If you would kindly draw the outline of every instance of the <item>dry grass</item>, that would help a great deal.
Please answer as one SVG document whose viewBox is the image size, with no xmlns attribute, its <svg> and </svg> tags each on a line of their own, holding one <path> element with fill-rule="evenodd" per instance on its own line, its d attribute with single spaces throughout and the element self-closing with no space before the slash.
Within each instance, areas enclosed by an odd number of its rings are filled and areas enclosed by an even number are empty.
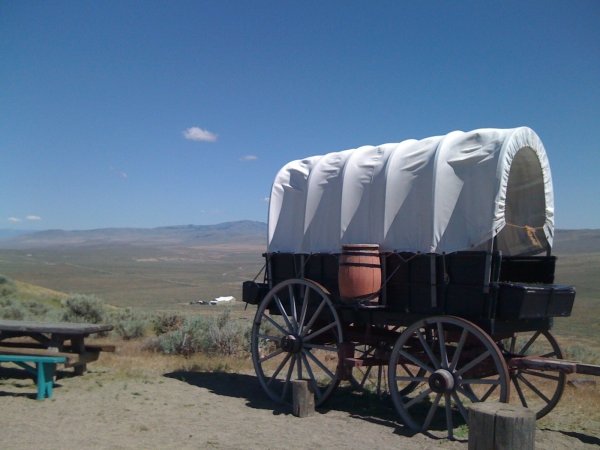
<svg viewBox="0 0 600 450">
<path fill-rule="evenodd" d="M 117 350 L 113 353 L 102 352 L 100 364 L 122 374 L 134 376 L 155 376 L 177 371 L 191 371 L 210 372 L 217 371 L 241 373 L 249 373 L 253 371 L 250 357 L 213 356 L 197 353 L 189 356 L 173 355 L 168 355 L 145 349 L 147 339 L 125 340 L 113 340 L 99 339 L 94 342 L 116 344 Z"/>
<path fill-rule="evenodd" d="M 591 377 L 570 375 L 569 380 L 581 379 L 590 380 L 590 384 L 584 384 L 577 387 L 567 384 L 562 398 L 556 408 L 538 422 L 538 427 L 542 429 L 549 429 L 559 431 L 569 431 L 581 433 L 592 436 L 600 437 L 600 411 L 598 407 L 600 404 L 600 384 L 592 384 L 596 381 Z"/>
</svg>

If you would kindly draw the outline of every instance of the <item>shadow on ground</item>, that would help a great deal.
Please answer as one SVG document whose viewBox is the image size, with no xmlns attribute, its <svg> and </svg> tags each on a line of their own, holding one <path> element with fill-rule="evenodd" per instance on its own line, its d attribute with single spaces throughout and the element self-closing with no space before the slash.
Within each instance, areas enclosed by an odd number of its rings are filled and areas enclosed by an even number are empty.
<svg viewBox="0 0 600 450">
<path fill-rule="evenodd" d="M 0 367 L 0 397 L 20 397 L 36 399 L 37 395 L 37 389 L 34 377 L 24 370 L 19 368 L 5 367 Z M 59 386 L 57 383 L 55 387 Z"/>
<path fill-rule="evenodd" d="M 594 445 L 600 447 L 600 438 L 593 436 L 587 435 L 579 432 L 569 431 L 564 431 L 546 428 L 543 429 L 543 431 L 558 433 L 577 439 L 581 442 L 585 444 Z"/>
<path fill-rule="evenodd" d="M 255 375 L 218 372 L 195 372 L 177 371 L 165 374 L 166 377 L 181 381 L 191 385 L 206 389 L 217 395 L 245 399 L 248 407 L 273 411 L 274 415 L 284 414 L 291 415 L 292 411 L 290 406 L 276 404 L 266 396 Z M 316 411 L 320 414 L 326 414 L 332 410 L 346 412 L 350 417 L 393 428 L 396 434 L 409 437 L 416 433 L 400 423 L 396 412 L 390 398 L 364 392 L 357 392 L 348 387 L 339 387 L 325 404 Z M 430 438 L 439 439 L 435 435 Z"/>
</svg>

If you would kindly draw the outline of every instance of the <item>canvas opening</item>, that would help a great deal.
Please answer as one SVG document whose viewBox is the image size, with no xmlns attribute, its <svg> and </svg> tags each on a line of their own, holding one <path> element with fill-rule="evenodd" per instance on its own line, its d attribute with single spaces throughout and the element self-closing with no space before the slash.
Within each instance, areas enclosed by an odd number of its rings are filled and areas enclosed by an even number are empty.
<svg viewBox="0 0 600 450">
<path fill-rule="evenodd" d="M 539 160 L 534 150 L 528 147 L 524 147 L 516 153 L 511 165 L 507 188 L 505 205 L 505 215 L 506 225 L 497 236 L 498 249 L 507 255 L 522 255 L 542 253 L 548 249 L 548 243 L 543 228 L 545 223 L 546 213 L 544 182 L 542 170 Z"/>
</svg>

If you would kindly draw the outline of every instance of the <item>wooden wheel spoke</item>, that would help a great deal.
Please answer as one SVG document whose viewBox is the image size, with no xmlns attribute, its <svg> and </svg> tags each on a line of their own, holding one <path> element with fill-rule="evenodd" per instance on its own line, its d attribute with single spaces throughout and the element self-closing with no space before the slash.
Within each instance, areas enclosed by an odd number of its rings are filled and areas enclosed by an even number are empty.
<svg viewBox="0 0 600 450">
<path fill-rule="evenodd" d="M 281 340 L 281 337 L 279 336 L 274 336 L 263 334 L 259 334 L 257 335 L 259 339 L 263 339 L 267 341 L 271 341 L 278 342 L 278 344 Z"/>
<path fill-rule="evenodd" d="M 407 351 L 400 350 L 399 353 L 400 355 L 426 371 L 431 373 L 435 371 L 432 369 L 426 364 L 422 362 L 418 359 L 412 355 L 406 352 Z"/>
<path fill-rule="evenodd" d="M 475 394 L 472 389 L 468 386 L 460 386 L 456 389 L 460 392 L 472 402 L 478 402 L 480 401 Z"/>
<path fill-rule="evenodd" d="M 430 360 L 432 362 L 435 369 L 439 369 L 440 367 L 440 363 L 435 356 L 429 345 L 426 341 L 421 331 L 422 330 L 416 330 L 416 333 L 421 344 L 426 353 Z"/>
<path fill-rule="evenodd" d="M 419 403 L 421 401 L 426 397 L 433 392 L 431 388 L 427 388 L 427 389 L 421 392 L 420 394 L 409 401 L 404 405 L 406 409 L 408 409 L 415 404 Z"/>
<path fill-rule="evenodd" d="M 448 368 L 449 364 L 448 357 L 446 349 L 445 339 L 443 327 L 441 322 L 437 323 L 438 338 L 440 350 L 440 364 L 442 368 Z"/>
<path fill-rule="evenodd" d="M 310 330 L 316 320 L 319 316 L 325 306 L 325 302 L 321 300 L 321 302 L 317 308 L 317 309 L 313 314 L 307 325 L 305 326 L 306 330 Z M 304 336 L 304 330 L 301 331 L 303 331 L 302 336 Z"/>
<path fill-rule="evenodd" d="M 515 387 L 520 400 L 521 400 L 522 405 L 527 408 L 528 406 L 527 402 L 525 398 L 521 387 L 519 382 L 518 381 L 516 376 L 515 376 L 511 378 Z"/>
<path fill-rule="evenodd" d="M 297 373 L 297 378 L 298 380 L 302 380 L 303 379 L 302 366 L 301 354 L 296 354 L 296 358 L 297 362 L 296 361 Z"/>
<path fill-rule="evenodd" d="M 451 395 L 455 402 L 458 407 L 460 413 L 465 421 L 466 422 L 468 423 L 468 416 L 469 416 L 468 412 L 464 406 L 457 393 L 454 391 Z"/>
<path fill-rule="evenodd" d="M 532 335 L 528 341 L 521 349 L 521 350 L 517 353 L 521 355 L 525 355 L 527 351 L 530 347 L 540 335 L 541 331 L 538 330 Z"/>
<path fill-rule="evenodd" d="M 291 320 L 294 327 L 294 331 L 298 332 L 298 318 L 294 292 L 293 287 L 292 285 L 288 285 L 288 289 L 290 305 L 291 316 Z"/>
<path fill-rule="evenodd" d="M 516 344 L 516 336 L 512 336 L 511 339 L 509 352 L 512 354 L 516 353 L 515 352 Z"/>
<path fill-rule="evenodd" d="M 491 386 L 481 399 L 482 402 L 487 400 L 492 393 L 500 386 L 500 383 Z"/>
<path fill-rule="evenodd" d="M 529 369 L 522 369 L 521 372 L 523 374 L 529 375 L 537 377 L 554 381 L 560 381 L 561 377 L 559 376 L 552 375 L 541 372 L 539 372 Z"/>
<path fill-rule="evenodd" d="M 446 424 L 447 424 L 448 436 L 449 439 L 453 439 L 453 428 L 454 428 L 453 424 L 452 413 L 451 400 L 451 396 L 448 392 L 444 394 L 445 402 Z"/>
<path fill-rule="evenodd" d="M 528 380 L 521 374 L 518 374 L 517 377 L 535 393 L 542 399 L 547 403 L 550 403 L 551 400 L 543 393 Z"/>
<path fill-rule="evenodd" d="M 325 332 L 337 326 L 336 322 L 331 322 L 331 323 L 312 333 L 307 336 L 306 335 L 303 339 L 304 343 L 309 341 L 315 337 L 320 335 Z"/>
<path fill-rule="evenodd" d="M 302 355 L 302 359 L 306 368 L 308 374 L 315 394 L 319 400 L 323 397 L 321 390 L 318 385 L 317 381 L 314 375 L 311 367 L 303 351 Z"/>
<path fill-rule="evenodd" d="M 427 415 L 423 423 L 423 430 L 425 430 L 429 429 L 429 426 L 434 416 L 439 404 L 442 394 L 438 393 L 434 401 L 430 407 L 428 411 Z"/>
<path fill-rule="evenodd" d="M 398 381 L 417 382 L 426 382 L 428 381 L 428 377 L 410 376 L 399 376 L 395 378 Z"/>
<path fill-rule="evenodd" d="M 373 366 L 368 366 L 368 367 L 364 373 L 361 372 L 362 377 L 362 381 L 359 384 L 360 388 L 364 388 L 364 385 L 367 380 L 369 376 Z"/>
<path fill-rule="evenodd" d="M 490 352 L 491 351 L 487 350 L 474 359 L 469 363 L 456 372 L 457 375 L 460 376 L 464 373 L 473 368 L 490 356 Z"/>
<path fill-rule="evenodd" d="M 293 326 L 290 321 L 284 308 L 280 298 L 276 295 L 273 296 L 274 300 L 277 307 L 288 328 L 288 332 L 285 334 L 288 334 L 295 331 Z"/>
<path fill-rule="evenodd" d="M 260 357 L 260 361 L 261 363 L 267 361 L 272 358 L 279 355 L 279 354 L 283 353 L 283 350 L 280 348 L 261 358 Z"/>
<path fill-rule="evenodd" d="M 263 312 L 263 317 L 270 323 L 274 326 L 284 335 L 288 335 L 289 333 L 289 331 L 284 329 L 282 326 L 275 321 L 268 315 L 264 313 Z"/>
<path fill-rule="evenodd" d="M 298 330 L 300 334 L 302 334 L 305 320 L 306 320 L 306 316 L 308 307 L 308 303 L 310 294 L 310 289 L 306 286 L 304 286 L 304 292 L 299 321 Z"/>
<path fill-rule="evenodd" d="M 381 365 L 378 366 L 377 381 L 377 388 L 376 386 L 377 394 L 380 395 L 381 393 L 381 384 L 384 375 L 383 374 L 383 369 Z"/>
<path fill-rule="evenodd" d="M 469 332 L 465 329 L 463 329 L 462 333 L 456 348 L 451 362 L 449 368 L 451 370 L 455 370 L 458 363 Z"/>
<path fill-rule="evenodd" d="M 286 364 L 292 356 L 289 352 L 279 365 L 275 371 L 271 376 L 266 384 L 267 384 L 268 387 L 274 379 L 276 379 L 277 376 L 281 370 Z"/>
<path fill-rule="evenodd" d="M 292 358 L 292 360 L 286 376 L 284 384 L 280 398 L 280 401 L 283 402 L 286 396 L 288 388 L 290 384 L 290 380 L 292 375 L 296 360 L 295 358 Z"/>
<path fill-rule="evenodd" d="M 399 364 L 405 371 L 409 376 L 414 377 L 415 375 L 411 371 L 406 364 L 402 363 L 399 363 Z"/>
<path fill-rule="evenodd" d="M 335 379 L 335 374 L 330 371 L 325 365 L 314 356 L 311 352 L 307 350 L 303 350 L 303 351 L 310 359 L 314 361 L 315 364 L 321 368 L 332 380 Z"/>
<path fill-rule="evenodd" d="M 370 356 L 375 352 L 375 347 L 369 347 L 361 353 L 360 357 L 363 358 Z"/>
</svg>

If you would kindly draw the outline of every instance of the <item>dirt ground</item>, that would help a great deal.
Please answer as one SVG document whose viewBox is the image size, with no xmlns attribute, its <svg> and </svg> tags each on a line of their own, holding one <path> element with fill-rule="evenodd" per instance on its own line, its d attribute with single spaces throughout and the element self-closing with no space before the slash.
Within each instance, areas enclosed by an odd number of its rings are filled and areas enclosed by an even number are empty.
<svg viewBox="0 0 600 450">
<path fill-rule="evenodd" d="M 372 401 L 348 392 L 334 395 L 327 408 L 308 418 L 296 418 L 286 409 L 273 409 L 273 404 L 266 399 L 254 375 L 247 374 L 183 371 L 152 375 L 134 375 L 96 363 L 81 377 L 66 376 L 58 381 L 53 398 L 42 401 L 34 400 L 35 387 L 31 380 L 21 377 L 19 371 L 3 366 L 0 382 L 0 414 L 2 426 L 2 448 L 19 449 L 78 449 L 83 448 L 106 449 L 326 449 L 368 448 L 373 449 L 399 448 L 404 449 L 467 449 L 467 439 L 452 441 L 409 433 L 385 407 L 374 406 Z M 540 449 L 583 449 L 600 447 L 600 438 L 589 433 L 537 429 L 536 446 Z"/>
</svg>

